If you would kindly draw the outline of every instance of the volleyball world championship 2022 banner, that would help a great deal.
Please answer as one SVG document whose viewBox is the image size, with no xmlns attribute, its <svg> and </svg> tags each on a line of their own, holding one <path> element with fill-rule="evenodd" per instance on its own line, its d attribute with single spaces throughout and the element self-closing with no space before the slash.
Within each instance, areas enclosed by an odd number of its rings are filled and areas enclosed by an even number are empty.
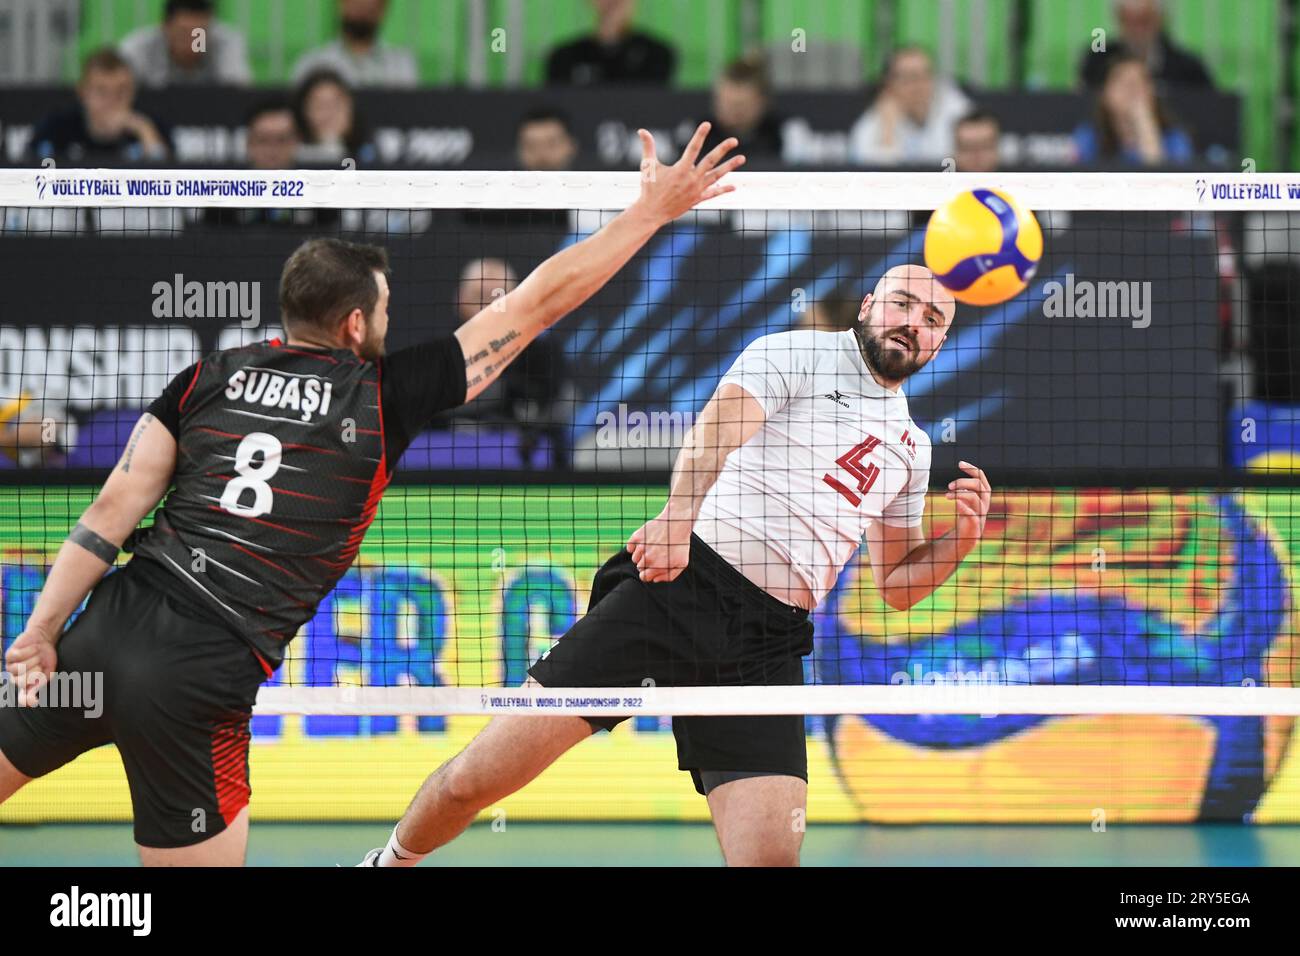
<svg viewBox="0 0 1300 956">
<path fill-rule="evenodd" d="M 861 553 L 815 614 L 816 648 L 806 665 L 807 680 L 823 683 L 935 682 L 974 671 L 1000 682 L 1050 684 L 1166 684 L 1232 686 L 1295 685 L 1300 667 L 1295 608 L 1300 509 L 1287 488 L 1247 492 L 1060 490 L 996 491 L 985 538 L 946 586 L 907 613 L 890 610 L 878 599 Z M 1167 716 L 851 716 L 809 717 L 809 821 L 942 822 L 1300 821 L 1300 777 L 1292 718 Z M 355 566 L 301 632 L 277 681 L 288 684 L 511 686 L 586 607 L 593 572 L 664 501 L 659 487 L 506 486 L 390 488 Z M 254 820 L 395 820 L 422 779 L 481 729 L 484 717 L 365 717 L 257 716 L 251 760 Z M 494 809 L 516 819 L 705 820 L 708 808 L 677 765 L 669 718 L 638 717 L 577 747 L 538 780 Z M 89 489 L 13 487 L 0 490 L 0 603 L 5 643 L 20 633 L 57 546 L 93 494 Z M 112 746 L 95 751 L 21 792 L 0 810 L 0 822 L 128 820 L 131 802 Z M 927 506 L 926 533 L 939 535 L 952 525 L 952 505 L 936 493 Z"/>
</svg>

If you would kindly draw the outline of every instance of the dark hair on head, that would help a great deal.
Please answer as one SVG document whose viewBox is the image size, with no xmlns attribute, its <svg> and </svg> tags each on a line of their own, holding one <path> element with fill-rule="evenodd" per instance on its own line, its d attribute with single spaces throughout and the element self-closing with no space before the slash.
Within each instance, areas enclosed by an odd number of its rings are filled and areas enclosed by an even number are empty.
<svg viewBox="0 0 1300 956">
<path fill-rule="evenodd" d="M 244 125 L 249 128 L 258 120 L 267 114 L 287 112 L 293 115 L 294 111 L 292 105 L 288 99 L 282 96 L 274 96 L 261 99 L 254 103 L 250 109 L 245 113 Z"/>
<path fill-rule="evenodd" d="M 997 115 L 989 110 L 977 107 L 972 109 L 959 118 L 953 128 L 980 123 L 991 123 L 1001 131 L 1001 123 Z"/>
<path fill-rule="evenodd" d="M 345 147 L 355 156 L 365 142 L 353 88 L 341 74 L 328 68 L 321 68 L 308 73 L 294 90 L 292 102 L 293 111 L 302 141 L 308 144 L 314 144 L 316 139 L 306 120 L 305 109 L 306 101 L 311 91 L 321 84 L 328 83 L 336 85 L 345 91 L 352 104 L 352 123 L 344 138 Z"/>
<path fill-rule="evenodd" d="M 739 58 L 728 64 L 724 69 L 721 75 L 722 79 L 732 83 L 755 86 L 766 95 L 769 89 L 768 76 L 765 62 L 761 58 L 752 56 Z"/>
<path fill-rule="evenodd" d="M 332 335 L 341 321 L 355 309 L 360 309 L 368 318 L 373 312 L 380 296 L 374 273 L 379 271 L 387 277 L 390 273 L 387 251 L 379 246 L 354 243 L 332 238 L 320 238 L 306 241 L 293 252 L 285 263 L 279 286 L 279 303 L 282 321 L 286 330 L 292 333 L 309 327 Z"/>
<path fill-rule="evenodd" d="M 177 13 L 182 12 L 209 14 L 214 14 L 215 4 L 212 0 L 167 0 L 164 6 L 163 15 L 164 22 Z"/>
<path fill-rule="evenodd" d="M 1154 79 L 1151 75 L 1145 59 L 1132 52 L 1122 50 L 1105 54 L 1106 60 L 1101 86 L 1097 88 L 1092 120 L 1098 134 L 1099 148 L 1098 152 L 1099 158 L 1113 158 L 1118 155 L 1121 147 L 1118 126 L 1106 106 L 1105 99 L 1105 86 L 1118 68 L 1128 65 L 1137 65 L 1142 68 L 1152 86 L 1155 117 L 1161 135 L 1180 125 L 1155 89 Z"/>
<path fill-rule="evenodd" d="M 568 135 L 573 136 L 573 130 L 569 114 L 556 107 L 543 105 L 532 108 L 519 119 L 516 128 L 516 137 L 524 127 L 533 123 L 550 122 L 555 122 L 560 124 Z"/>
<path fill-rule="evenodd" d="M 96 49 L 89 53 L 83 61 L 80 76 L 83 80 L 90 73 L 94 71 L 103 72 L 116 72 L 122 69 L 132 73 L 130 64 L 114 47 L 105 46 Z"/>
</svg>

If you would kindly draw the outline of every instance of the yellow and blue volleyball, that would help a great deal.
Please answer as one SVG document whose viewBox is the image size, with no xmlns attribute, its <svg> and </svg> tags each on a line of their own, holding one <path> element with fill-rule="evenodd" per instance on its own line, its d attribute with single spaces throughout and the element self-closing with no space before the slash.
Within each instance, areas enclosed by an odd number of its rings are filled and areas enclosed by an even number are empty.
<svg viewBox="0 0 1300 956">
<path fill-rule="evenodd" d="M 924 244 L 925 264 L 958 301 L 971 305 L 988 306 L 1005 302 L 1022 292 L 1034 275 L 1043 250 L 1042 232 L 1034 214 L 1005 192 L 991 189 L 975 189 L 960 194 L 933 212 L 928 224 Z"/>
</svg>

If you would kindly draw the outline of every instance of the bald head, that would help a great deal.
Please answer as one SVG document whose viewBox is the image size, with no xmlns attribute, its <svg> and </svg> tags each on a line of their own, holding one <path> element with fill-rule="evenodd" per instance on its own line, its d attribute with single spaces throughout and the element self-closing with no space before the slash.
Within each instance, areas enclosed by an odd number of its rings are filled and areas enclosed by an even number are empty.
<svg viewBox="0 0 1300 956">
<path fill-rule="evenodd" d="M 892 268 L 881 277 L 872 293 L 864 299 L 859 314 L 862 325 L 864 354 L 878 380 L 890 387 L 895 387 L 930 361 L 942 345 L 955 315 L 955 301 L 951 293 L 937 281 L 930 270 L 919 264 L 907 264 Z"/>
<path fill-rule="evenodd" d="M 461 272 L 457 295 L 457 307 L 461 322 L 467 321 L 490 304 L 512 290 L 518 283 L 516 273 L 505 261 L 495 258 L 483 258 L 469 261 Z"/>
</svg>

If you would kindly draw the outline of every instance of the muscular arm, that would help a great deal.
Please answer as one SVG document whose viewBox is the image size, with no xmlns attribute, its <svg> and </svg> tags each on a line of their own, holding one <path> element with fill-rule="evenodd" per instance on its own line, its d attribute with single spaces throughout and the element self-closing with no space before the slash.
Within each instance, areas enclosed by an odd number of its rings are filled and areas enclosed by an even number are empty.
<svg viewBox="0 0 1300 956">
<path fill-rule="evenodd" d="M 671 581 L 680 574 L 688 562 L 690 535 L 705 497 L 716 482 L 728 456 L 752 437 L 765 422 L 764 409 L 753 396 L 734 383 L 724 383 L 705 406 L 687 435 L 677 458 L 670 484 L 669 499 L 660 515 L 637 530 L 629 539 L 628 547 L 644 581 Z"/>
<path fill-rule="evenodd" d="M 970 477 L 951 482 L 946 496 L 956 502 L 957 521 L 953 529 L 933 541 L 926 541 L 920 525 L 909 528 L 892 526 L 880 521 L 873 523 L 867 533 L 867 548 L 874 582 L 884 601 L 895 610 L 907 610 L 931 594 L 947 580 L 975 546 L 981 537 L 991 498 L 991 491 L 984 472 L 962 461 L 961 465 Z"/>
<path fill-rule="evenodd" d="M 717 181 L 744 162 L 743 155 L 721 161 L 738 143 L 728 138 L 696 164 L 710 124 L 701 124 L 678 163 L 668 167 L 657 163 L 652 136 L 644 130 L 639 131 L 643 146 L 641 193 L 635 202 L 595 234 L 544 261 L 518 287 L 482 310 L 455 331 L 466 359 L 467 402 L 480 394 L 536 336 L 594 295 L 661 227 L 700 203 L 734 189 Z"/>
<path fill-rule="evenodd" d="M 640 205 L 635 203 L 596 233 L 541 263 L 517 288 L 486 307 L 454 332 L 466 356 L 467 402 L 481 393 L 539 334 L 595 294 L 655 233 L 662 224 Z"/>
<path fill-rule="evenodd" d="M 120 460 L 95 500 L 82 515 L 77 527 L 60 548 L 28 623 L 27 630 L 37 632 L 55 642 L 67 620 L 112 563 L 94 552 L 116 551 L 140 522 L 160 501 L 170 485 L 175 467 L 177 446 L 171 432 L 147 412 L 136 425 Z M 107 543 L 107 551 L 96 539 Z"/>
</svg>

